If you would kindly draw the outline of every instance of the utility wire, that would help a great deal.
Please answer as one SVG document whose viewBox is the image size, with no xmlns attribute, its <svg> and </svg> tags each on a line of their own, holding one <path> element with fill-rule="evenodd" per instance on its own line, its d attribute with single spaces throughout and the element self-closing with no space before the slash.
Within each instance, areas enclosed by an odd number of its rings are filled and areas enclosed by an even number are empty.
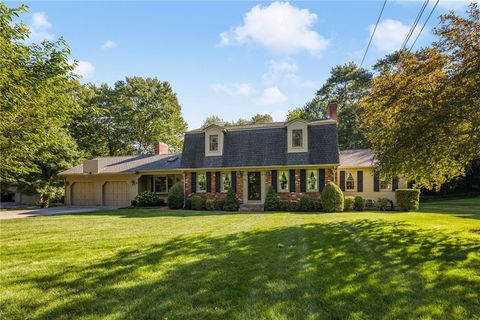
<svg viewBox="0 0 480 320">
<path fill-rule="evenodd" d="M 426 25 L 434 11 L 439 2 L 439 0 L 437 0 L 435 4 L 431 10 L 419 33 L 417 35 L 413 42 L 409 50 L 410 52 L 414 46 L 420 35 L 424 29 Z"/>
<path fill-rule="evenodd" d="M 382 8 L 380 12 L 376 23 L 370 39 L 364 54 L 360 64 L 360 68 L 363 65 L 365 58 L 367 54 L 373 38 L 380 20 L 384 10 L 387 0 L 384 0 L 384 2 Z"/>
<path fill-rule="evenodd" d="M 425 0 L 419 12 L 416 17 L 414 22 L 412 25 L 412 26 L 407 34 L 406 38 L 405 38 L 399 51 L 403 51 L 407 45 L 409 40 L 413 33 L 425 9 L 428 4 L 429 0 Z"/>
</svg>

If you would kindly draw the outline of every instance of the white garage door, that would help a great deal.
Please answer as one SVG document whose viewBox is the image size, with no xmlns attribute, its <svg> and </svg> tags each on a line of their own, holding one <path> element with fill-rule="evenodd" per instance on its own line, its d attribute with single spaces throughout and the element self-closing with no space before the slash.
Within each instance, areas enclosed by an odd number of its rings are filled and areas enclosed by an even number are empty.
<svg viewBox="0 0 480 320">
<path fill-rule="evenodd" d="M 72 205 L 85 206 L 91 206 L 95 205 L 95 201 L 93 189 L 93 183 L 87 182 L 75 182 L 72 186 Z"/>
<path fill-rule="evenodd" d="M 104 205 L 111 206 L 130 206 L 130 200 L 128 194 L 127 182 L 111 181 L 105 183 L 103 188 L 104 194 Z"/>
</svg>

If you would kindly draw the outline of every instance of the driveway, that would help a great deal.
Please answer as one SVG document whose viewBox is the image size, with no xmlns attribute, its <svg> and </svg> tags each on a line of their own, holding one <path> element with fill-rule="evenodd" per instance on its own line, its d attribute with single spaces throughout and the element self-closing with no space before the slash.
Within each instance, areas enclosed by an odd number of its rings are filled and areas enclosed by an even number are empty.
<svg viewBox="0 0 480 320">
<path fill-rule="evenodd" d="M 0 212 L 0 219 L 10 219 L 31 217 L 56 215 L 78 213 L 99 211 L 102 210 L 111 210 L 118 209 L 118 207 L 106 206 L 66 206 L 62 207 L 42 208 L 27 209 L 9 210 Z"/>
</svg>

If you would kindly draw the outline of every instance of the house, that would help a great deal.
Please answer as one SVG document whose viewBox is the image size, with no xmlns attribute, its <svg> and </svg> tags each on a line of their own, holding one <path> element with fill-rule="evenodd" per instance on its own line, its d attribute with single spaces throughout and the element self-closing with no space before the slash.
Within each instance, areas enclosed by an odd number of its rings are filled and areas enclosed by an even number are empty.
<svg viewBox="0 0 480 320">
<path fill-rule="evenodd" d="M 233 188 L 244 208 L 259 206 L 263 205 L 268 188 L 273 186 L 281 200 L 299 200 L 304 193 L 315 199 L 319 199 L 323 187 L 329 180 L 339 184 L 346 195 L 359 195 L 367 199 L 375 200 L 379 197 L 385 197 L 394 201 L 394 189 L 405 186 L 403 180 L 383 181 L 373 174 L 373 158 L 369 150 L 351 150 L 339 152 L 337 130 L 337 105 L 333 103 L 329 105 L 329 119 L 309 121 L 298 119 L 293 121 L 223 127 L 215 125 L 186 132 L 182 154 L 169 154 L 167 145 L 158 142 L 155 147 L 155 154 L 123 157 L 105 157 L 87 160 L 82 164 L 61 173 L 65 180 L 65 204 L 76 205 L 94 205 L 127 206 L 140 193 L 146 190 L 154 191 L 161 197 L 166 198 L 169 189 L 177 182 L 182 182 L 187 196 L 199 195 L 205 199 L 220 199 L 224 197 L 229 188 Z"/>
</svg>

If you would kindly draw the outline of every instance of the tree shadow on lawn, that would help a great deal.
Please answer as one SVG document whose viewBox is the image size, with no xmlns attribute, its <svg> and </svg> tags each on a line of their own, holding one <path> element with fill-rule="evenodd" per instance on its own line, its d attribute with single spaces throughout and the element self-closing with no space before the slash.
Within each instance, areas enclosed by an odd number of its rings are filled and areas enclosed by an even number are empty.
<svg viewBox="0 0 480 320">
<path fill-rule="evenodd" d="M 46 300 L 40 308 L 32 310 L 32 318 L 101 318 L 115 315 L 119 318 L 136 319 L 257 319 L 261 318 L 316 319 L 372 319 L 415 318 L 471 319 L 480 313 L 479 244 L 470 240 L 414 229 L 400 222 L 361 220 L 353 222 L 314 224 L 262 231 L 255 231 L 214 238 L 206 236 L 176 237 L 164 243 L 121 252 L 109 258 L 85 267 L 85 262 L 66 267 L 63 271 L 50 270 L 49 274 L 28 279 L 30 285 L 47 293 L 54 291 L 58 296 L 54 301 Z M 284 248 L 277 248 L 278 243 L 284 244 Z"/>
</svg>

